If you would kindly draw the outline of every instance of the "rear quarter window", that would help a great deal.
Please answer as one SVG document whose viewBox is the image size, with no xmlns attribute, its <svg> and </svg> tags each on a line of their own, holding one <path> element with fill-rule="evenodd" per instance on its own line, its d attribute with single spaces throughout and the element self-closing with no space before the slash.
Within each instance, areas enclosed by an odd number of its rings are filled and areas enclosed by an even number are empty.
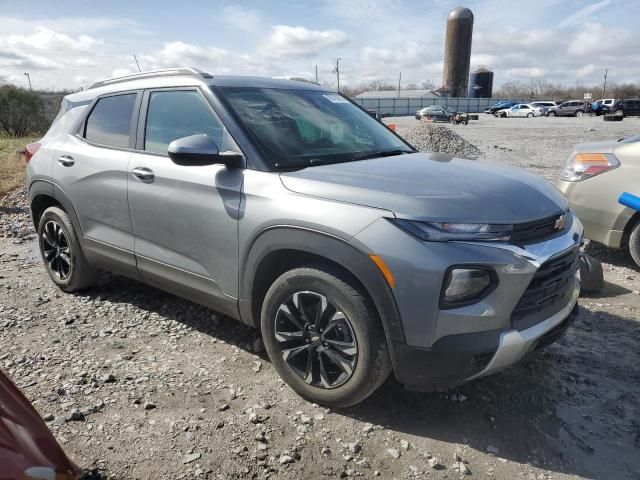
<svg viewBox="0 0 640 480">
<path fill-rule="evenodd" d="M 121 148 L 126 148 L 130 146 L 130 131 L 137 94 L 133 93 L 112 96 L 100 98 L 87 118 L 85 127 L 84 136 L 88 141 L 103 145 Z"/>
</svg>

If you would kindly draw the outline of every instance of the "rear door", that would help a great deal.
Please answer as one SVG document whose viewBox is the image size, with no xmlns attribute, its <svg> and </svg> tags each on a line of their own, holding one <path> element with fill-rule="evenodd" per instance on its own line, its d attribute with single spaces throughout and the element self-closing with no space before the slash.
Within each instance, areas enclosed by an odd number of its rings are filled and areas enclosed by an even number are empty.
<svg viewBox="0 0 640 480">
<path fill-rule="evenodd" d="M 79 221 L 88 256 L 97 253 L 100 259 L 111 258 L 118 264 L 113 266 L 114 271 L 123 266 L 125 273 L 135 273 L 134 244 L 133 233 L 127 198 L 127 168 L 135 140 L 136 123 L 141 93 L 129 91 L 122 93 L 101 96 L 90 106 L 88 114 L 74 135 L 69 135 L 62 149 L 56 153 L 53 164 L 53 175 L 59 188 L 54 194 L 66 197 L 72 204 Z"/>
<path fill-rule="evenodd" d="M 136 151 L 129 162 L 128 187 L 129 203 L 135 236 L 135 251 L 139 274 L 145 281 L 225 312 L 235 307 L 238 289 L 238 249 L 237 224 L 240 213 L 240 200 L 243 172 L 242 168 L 228 168 L 223 165 L 191 166 L 177 165 L 167 155 L 168 144 L 175 139 L 196 134 L 206 134 L 214 140 L 220 151 L 231 150 L 240 151 L 211 106 L 198 88 L 147 90 L 143 96 Z"/>
</svg>

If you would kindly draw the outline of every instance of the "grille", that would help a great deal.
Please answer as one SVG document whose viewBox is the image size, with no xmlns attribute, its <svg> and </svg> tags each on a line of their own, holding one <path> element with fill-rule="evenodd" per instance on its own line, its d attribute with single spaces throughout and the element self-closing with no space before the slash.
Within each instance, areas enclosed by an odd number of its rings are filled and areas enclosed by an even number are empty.
<svg viewBox="0 0 640 480">
<path fill-rule="evenodd" d="M 511 242 L 515 244 L 521 244 L 550 237 L 563 231 L 568 227 L 571 221 L 570 215 L 566 215 L 567 227 L 560 229 L 556 229 L 556 223 L 562 214 L 566 214 L 563 212 L 540 220 L 514 225 L 514 227 L 511 238 Z"/>
<path fill-rule="evenodd" d="M 575 247 L 570 251 L 543 264 L 535 274 L 528 287 L 513 311 L 511 317 L 514 327 L 521 330 L 530 326 L 538 320 L 538 312 L 547 311 L 551 314 L 556 312 L 549 312 L 554 307 L 565 305 L 563 301 L 574 284 L 575 273 L 578 267 L 579 248 Z M 528 322 L 531 318 L 534 322 Z"/>
</svg>

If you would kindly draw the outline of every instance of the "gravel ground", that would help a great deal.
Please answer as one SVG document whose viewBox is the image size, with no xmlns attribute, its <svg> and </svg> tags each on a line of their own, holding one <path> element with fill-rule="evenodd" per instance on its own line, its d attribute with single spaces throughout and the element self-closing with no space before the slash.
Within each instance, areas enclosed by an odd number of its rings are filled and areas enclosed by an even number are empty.
<svg viewBox="0 0 640 480">
<path fill-rule="evenodd" d="M 637 460 L 640 447 L 640 324 L 640 272 L 624 254 L 593 248 L 589 251 L 603 259 L 607 286 L 600 294 L 582 299 L 580 317 L 560 341 L 513 368 L 441 395 L 406 392 L 392 380 L 360 406 L 335 412 L 304 402 L 282 383 L 263 353 L 256 331 L 206 309 L 128 279 L 104 274 L 98 286 L 79 295 L 63 294 L 52 285 L 40 263 L 21 190 L 0 200 L 0 270 L 0 363 L 33 402 L 69 455 L 84 468 L 96 468 L 104 478 L 128 479 L 353 478 L 485 478 L 538 480 L 577 478 L 625 479 L 640 478 Z M 553 178 L 576 141 L 631 134 L 640 121 L 605 124 L 597 119 L 496 119 L 482 116 L 480 121 L 452 129 L 497 161 L 521 158 L 520 165 Z M 394 119 L 401 130 L 415 119 Z"/>
</svg>

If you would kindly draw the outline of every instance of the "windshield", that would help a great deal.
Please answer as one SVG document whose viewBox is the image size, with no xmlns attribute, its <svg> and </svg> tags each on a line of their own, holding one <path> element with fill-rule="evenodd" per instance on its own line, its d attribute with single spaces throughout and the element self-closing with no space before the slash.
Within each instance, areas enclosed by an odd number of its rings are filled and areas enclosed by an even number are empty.
<svg viewBox="0 0 640 480">
<path fill-rule="evenodd" d="M 358 160 L 380 156 L 413 152 L 411 148 L 384 126 L 339 94 L 324 91 L 288 89 L 231 87 L 218 88 L 246 128 L 276 168 L 283 169 Z"/>
</svg>

